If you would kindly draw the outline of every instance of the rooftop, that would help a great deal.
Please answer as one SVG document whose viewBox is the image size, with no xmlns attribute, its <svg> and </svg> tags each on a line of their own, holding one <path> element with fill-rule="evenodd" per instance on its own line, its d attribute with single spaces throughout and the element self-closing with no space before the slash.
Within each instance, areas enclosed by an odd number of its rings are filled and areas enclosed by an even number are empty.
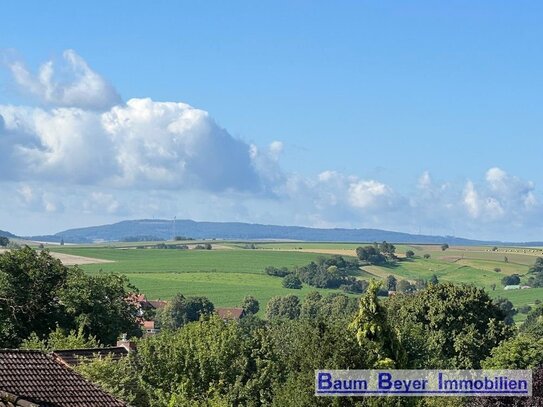
<svg viewBox="0 0 543 407">
<path fill-rule="evenodd" d="M 51 356 L 40 351 L 26 350 L 0 350 L 0 405 L 13 406 L 42 407 L 120 407 L 126 405 L 87 380 Z"/>
</svg>

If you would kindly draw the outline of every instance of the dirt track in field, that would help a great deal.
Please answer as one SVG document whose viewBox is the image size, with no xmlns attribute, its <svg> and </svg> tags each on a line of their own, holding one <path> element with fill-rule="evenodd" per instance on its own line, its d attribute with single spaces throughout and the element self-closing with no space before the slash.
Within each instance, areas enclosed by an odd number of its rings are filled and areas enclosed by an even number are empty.
<svg viewBox="0 0 543 407">
<path fill-rule="evenodd" d="M 356 251 L 353 249 L 322 249 L 317 248 L 313 249 L 271 249 L 273 250 L 280 251 L 297 252 L 314 253 L 331 255 L 350 256 L 356 257 Z M 268 250 L 270 249 L 265 249 Z"/>
<path fill-rule="evenodd" d="M 114 261 L 109 260 L 93 258 L 66 254 L 61 253 L 51 252 L 51 256 L 60 260 L 65 266 L 81 265 L 92 264 L 111 263 Z M 6 249 L 0 249 L 0 254 L 8 250 Z"/>
</svg>

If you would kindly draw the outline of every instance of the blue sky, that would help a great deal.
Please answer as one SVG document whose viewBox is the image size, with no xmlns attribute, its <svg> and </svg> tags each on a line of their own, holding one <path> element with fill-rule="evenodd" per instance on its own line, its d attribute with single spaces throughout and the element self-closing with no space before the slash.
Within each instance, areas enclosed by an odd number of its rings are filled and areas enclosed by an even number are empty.
<svg viewBox="0 0 543 407">
<path fill-rule="evenodd" d="M 431 2 L 183 2 L 64 2 L 44 3 L 23 1 L 4 5 L 0 18 L 0 114 L 5 125 L 0 126 L 0 187 L 14 202 L 0 204 L 0 228 L 23 234 L 55 232 L 65 228 L 139 217 L 169 217 L 325 226 L 376 227 L 406 231 L 498 239 L 542 240 L 541 209 L 543 175 L 539 163 L 541 140 L 543 3 L 533 1 Z M 39 80 L 40 65 L 53 61 L 51 78 Z M 161 105 L 157 102 L 181 102 L 191 106 Z M 170 127 L 184 117 L 186 127 Z M 134 127 L 117 124 L 128 119 Z"/>
</svg>

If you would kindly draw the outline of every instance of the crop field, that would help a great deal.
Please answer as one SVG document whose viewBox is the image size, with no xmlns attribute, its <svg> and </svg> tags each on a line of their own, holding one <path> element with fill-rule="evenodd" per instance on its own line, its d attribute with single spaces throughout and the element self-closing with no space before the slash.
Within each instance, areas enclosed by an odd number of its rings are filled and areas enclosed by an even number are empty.
<svg viewBox="0 0 543 407">
<path fill-rule="evenodd" d="M 262 310 L 271 296 L 293 294 L 302 298 L 314 288 L 305 285 L 301 290 L 291 290 L 281 287 L 281 278 L 268 276 L 264 272 L 265 266 L 286 267 L 304 265 L 322 256 L 337 254 L 345 256 L 355 256 L 355 248 L 364 244 L 348 243 L 268 242 L 253 242 L 256 249 L 244 248 L 252 242 L 212 242 L 214 250 L 192 250 L 154 249 L 148 244 L 93 245 L 53 247 L 50 251 L 75 256 L 81 256 L 110 262 L 95 264 L 80 264 L 82 268 L 89 273 L 110 272 L 125 274 L 134 285 L 150 299 L 168 299 L 178 292 L 188 296 L 197 295 L 206 296 L 218 306 L 238 306 L 245 295 L 253 295 L 260 301 Z M 504 290 L 501 281 L 504 276 L 514 274 L 525 275 L 538 256 L 543 256 L 542 248 L 530 248 L 452 247 L 442 252 L 440 245 L 396 245 L 396 251 L 401 258 L 407 250 L 414 250 L 415 259 L 404 259 L 391 266 L 364 266 L 357 277 L 368 280 L 374 278 L 381 280 L 392 274 L 399 280 L 429 279 L 434 274 L 442 281 L 473 284 L 486 289 L 493 298 L 502 297 L 510 299 L 516 307 L 527 305 L 534 306 L 536 300 L 543 300 L 543 288 L 516 290 Z M 322 293 L 340 292 L 338 290 L 320 289 Z M 519 322 L 525 318 L 525 314 L 518 314 L 516 318 Z M 424 254 L 429 254 L 431 258 L 423 259 Z"/>
<path fill-rule="evenodd" d="M 264 272 L 265 266 L 290 267 L 307 264 L 321 255 L 313 253 L 301 253 L 282 251 L 271 251 L 240 249 L 236 250 L 185 250 L 163 249 L 134 249 L 103 247 L 66 247 L 50 249 L 55 252 L 112 261 L 112 263 L 94 264 L 84 264 L 79 267 L 90 273 L 113 272 L 126 275 L 135 286 L 150 299 L 168 299 L 179 292 L 187 296 L 206 296 L 217 306 L 238 306 L 246 295 L 254 295 L 259 301 L 263 310 L 271 296 L 293 294 L 302 298 L 314 288 L 305 286 L 300 290 L 289 290 L 282 287 L 280 278 L 268 276 Z M 340 292 L 337 290 L 318 290 L 322 292 Z"/>
</svg>

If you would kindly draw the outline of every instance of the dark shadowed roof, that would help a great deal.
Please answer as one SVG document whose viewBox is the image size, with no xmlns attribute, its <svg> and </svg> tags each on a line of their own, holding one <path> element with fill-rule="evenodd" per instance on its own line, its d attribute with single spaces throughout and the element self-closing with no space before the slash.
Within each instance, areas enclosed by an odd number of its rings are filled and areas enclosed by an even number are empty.
<svg viewBox="0 0 543 407">
<path fill-rule="evenodd" d="M 87 359 L 104 358 L 110 356 L 113 360 L 117 360 L 129 354 L 125 347 L 119 346 L 117 347 L 98 348 L 88 349 L 57 350 L 53 351 L 53 356 L 70 366 L 75 366 Z"/>
<path fill-rule="evenodd" d="M 149 300 L 147 301 L 153 308 L 158 309 L 162 309 L 167 305 L 167 301 L 159 300 Z"/>
<path fill-rule="evenodd" d="M 244 312 L 243 308 L 217 308 L 216 311 L 218 315 L 221 319 L 228 319 L 237 320 L 244 316 Z"/>
<path fill-rule="evenodd" d="M 67 367 L 41 351 L 19 350 L 0 350 L 0 405 L 12 395 L 11 404 L 6 403 L 5 405 L 11 405 L 30 406 L 29 402 L 41 407 L 109 407 L 126 406 L 126 404 L 118 400 Z"/>
</svg>

